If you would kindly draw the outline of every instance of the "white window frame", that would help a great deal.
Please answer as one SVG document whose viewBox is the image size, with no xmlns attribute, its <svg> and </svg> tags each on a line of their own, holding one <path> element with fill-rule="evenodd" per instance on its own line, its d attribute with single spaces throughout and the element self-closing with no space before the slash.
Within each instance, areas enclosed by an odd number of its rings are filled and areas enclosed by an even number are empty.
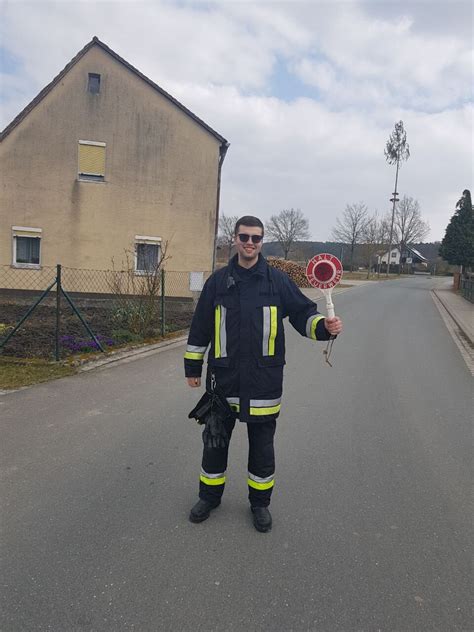
<svg viewBox="0 0 474 632">
<path fill-rule="evenodd" d="M 41 245 L 42 233 L 42 229 L 39 228 L 16 226 L 12 226 L 12 267 L 23 269 L 41 269 L 42 248 Z M 39 251 L 39 264 L 29 263 L 21 263 L 17 262 L 17 237 L 26 237 L 38 239 L 40 240 Z M 19 235 L 14 233 L 30 233 Z"/>
<path fill-rule="evenodd" d="M 137 270 L 138 258 L 138 250 L 137 246 L 140 244 L 145 244 L 154 245 L 158 246 L 158 260 L 161 252 L 161 248 L 162 238 L 160 237 L 137 235 L 135 235 L 134 260 L 134 269 L 135 275 L 140 276 L 145 276 L 149 273 L 145 270 Z"/>
</svg>

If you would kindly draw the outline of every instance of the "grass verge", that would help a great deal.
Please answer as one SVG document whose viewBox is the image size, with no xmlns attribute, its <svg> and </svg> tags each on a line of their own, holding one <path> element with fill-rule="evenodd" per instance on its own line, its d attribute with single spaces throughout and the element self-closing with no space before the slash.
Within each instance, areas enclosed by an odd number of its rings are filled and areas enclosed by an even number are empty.
<svg viewBox="0 0 474 632">
<path fill-rule="evenodd" d="M 0 388 L 5 390 L 18 388 L 52 380 L 74 374 L 77 370 L 73 366 L 64 364 L 60 362 L 50 362 L 45 360 L 33 359 L 25 359 L 6 357 L 0 356 Z"/>
<path fill-rule="evenodd" d="M 77 373 L 81 365 L 104 357 L 103 353 L 83 353 L 67 356 L 62 362 L 57 362 L 39 359 L 33 359 L 17 358 L 9 356 L 0 356 L 0 390 L 10 390 L 56 379 Z M 184 334 L 188 330 L 180 330 L 166 334 L 165 338 L 147 339 L 140 344 L 133 345 L 127 344 L 115 347 L 104 355 L 111 356 L 121 352 L 132 351 L 167 340 L 171 340 Z"/>
</svg>

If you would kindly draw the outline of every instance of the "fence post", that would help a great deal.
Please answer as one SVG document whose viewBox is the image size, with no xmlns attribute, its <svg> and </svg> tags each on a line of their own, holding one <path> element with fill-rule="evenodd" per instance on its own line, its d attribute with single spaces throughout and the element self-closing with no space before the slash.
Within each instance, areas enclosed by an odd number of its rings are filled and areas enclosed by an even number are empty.
<svg viewBox="0 0 474 632">
<path fill-rule="evenodd" d="M 30 315 L 52 289 L 56 283 L 56 278 L 42 294 L 38 300 L 29 308 L 26 314 L 25 314 L 14 328 L 0 344 L 0 349 L 3 348 L 10 339 L 18 330 L 21 326 L 27 319 Z"/>
<path fill-rule="evenodd" d="M 165 271 L 162 267 L 161 274 L 161 334 L 163 338 L 165 335 Z"/>
<path fill-rule="evenodd" d="M 55 353 L 56 361 L 60 361 L 60 319 L 61 297 L 61 265 L 57 263 L 56 293 L 56 321 L 55 344 Z"/>
</svg>

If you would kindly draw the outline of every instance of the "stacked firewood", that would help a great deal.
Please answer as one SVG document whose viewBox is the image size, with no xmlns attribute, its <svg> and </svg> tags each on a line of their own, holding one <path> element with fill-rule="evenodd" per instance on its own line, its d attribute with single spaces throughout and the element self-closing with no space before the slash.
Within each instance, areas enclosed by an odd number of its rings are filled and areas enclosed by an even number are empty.
<svg viewBox="0 0 474 632">
<path fill-rule="evenodd" d="M 305 268 L 299 264 L 291 261 L 268 256 L 267 261 L 269 265 L 284 272 L 295 282 L 298 287 L 307 288 L 311 287 L 306 277 Z"/>
</svg>

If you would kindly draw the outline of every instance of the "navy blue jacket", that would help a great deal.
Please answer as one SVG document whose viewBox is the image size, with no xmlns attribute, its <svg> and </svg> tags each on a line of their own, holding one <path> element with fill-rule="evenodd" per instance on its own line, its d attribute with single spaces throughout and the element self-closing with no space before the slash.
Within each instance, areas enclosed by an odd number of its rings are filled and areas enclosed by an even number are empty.
<svg viewBox="0 0 474 632">
<path fill-rule="evenodd" d="M 262 254 L 248 279 L 241 278 L 236 270 L 237 254 L 227 266 L 213 273 L 206 282 L 198 302 L 192 321 L 184 360 L 186 377 L 200 377 L 205 353 L 209 344 L 207 383 L 209 389 L 211 370 L 236 415 L 242 422 L 254 422 L 265 421 L 278 416 L 280 411 L 285 357 L 285 341 L 283 319 L 288 316 L 293 327 L 302 335 L 314 340 L 328 340 L 330 336 L 324 325 L 324 316 L 318 313 L 316 304 L 304 295 L 292 280 L 284 273 L 268 265 Z"/>
</svg>

